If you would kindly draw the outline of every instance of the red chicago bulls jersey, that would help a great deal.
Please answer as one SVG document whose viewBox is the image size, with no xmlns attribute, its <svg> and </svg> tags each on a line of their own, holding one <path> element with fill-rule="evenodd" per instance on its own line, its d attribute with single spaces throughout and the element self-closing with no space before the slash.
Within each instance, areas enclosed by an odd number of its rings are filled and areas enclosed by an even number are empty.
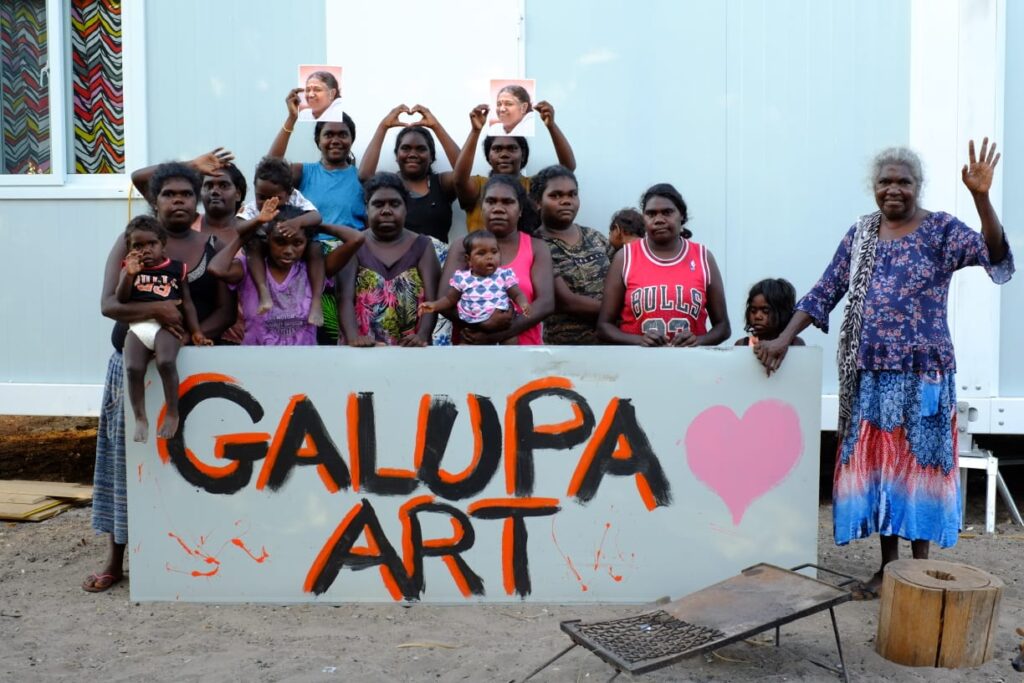
<svg viewBox="0 0 1024 683">
<path fill-rule="evenodd" d="M 684 239 L 679 256 L 666 260 L 659 258 L 648 249 L 646 239 L 638 239 L 624 247 L 623 275 L 625 291 L 621 330 L 628 333 L 640 335 L 650 331 L 672 338 L 677 332 L 688 329 L 695 335 L 707 334 L 706 294 L 710 277 L 706 248 L 698 243 Z"/>
</svg>

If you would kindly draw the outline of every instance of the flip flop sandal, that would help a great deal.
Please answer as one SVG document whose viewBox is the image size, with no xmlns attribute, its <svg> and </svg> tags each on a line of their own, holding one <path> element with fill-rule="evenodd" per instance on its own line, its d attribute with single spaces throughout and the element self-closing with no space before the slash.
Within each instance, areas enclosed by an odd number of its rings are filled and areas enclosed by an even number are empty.
<svg viewBox="0 0 1024 683">
<path fill-rule="evenodd" d="M 86 591 L 95 593 L 104 592 L 108 590 L 122 580 L 123 577 L 118 577 L 111 574 L 90 574 L 82 585 L 82 589 Z"/>
<path fill-rule="evenodd" d="M 867 584 L 863 582 L 859 582 L 852 586 L 850 590 L 853 600 L 858 601 L 868 601 L 878 599 L 879 597 L 880 588 L 872 588 Z"/>
</svg>

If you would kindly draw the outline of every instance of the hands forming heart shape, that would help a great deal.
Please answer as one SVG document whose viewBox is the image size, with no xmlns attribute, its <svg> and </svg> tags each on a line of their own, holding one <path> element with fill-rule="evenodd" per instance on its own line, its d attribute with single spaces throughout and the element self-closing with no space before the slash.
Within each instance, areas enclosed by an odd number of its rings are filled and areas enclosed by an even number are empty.
<svg viewBox="0 0 1024 683">
<path fill-rule="evenodd" d="M 419 126 L 432 127 L 434 123 L 433 114 L 425 107 L 418 104 L 412 107 L 402 104 L 393 108 L 386 120 L 389 127 L 404 127 Z M 418 115 L 420 118 L 410 118 Z"/>
</svg>

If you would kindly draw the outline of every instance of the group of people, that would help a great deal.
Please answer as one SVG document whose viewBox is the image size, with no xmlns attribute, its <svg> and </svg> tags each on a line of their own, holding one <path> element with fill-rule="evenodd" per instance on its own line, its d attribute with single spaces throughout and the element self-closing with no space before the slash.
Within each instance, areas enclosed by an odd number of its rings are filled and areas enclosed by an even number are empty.
<svg viewBox="0 0 1024 683">
<path fill-rule="evenodd" d="M 100 310 L 116 321 L 97 448 L 94 528 L 112 535 L 107 565 L 83 583 L 85 590 L 104 591 L 122 578 L 126 527 L 122 374 L 126 366 L 137 441 L 149 438 L 142 379 L 150 356 L 155 356 L 167 403 L 158 437 L 169 438 L 177 431 L 177 375 L 173 361 L 181 344 L 421 346 L 458 344 L 699 346 L 723 344 L 731 335 L 722 275 L 711 251 L 692 239 L 685 200 L 673 185 L 661 182 L 644 191 L 637 207 L 614 214 L 606 235 L 576 222 L 580 204 L 573 151 L 546 101 L 531 106 L 549 133 L 559 162 L 527 177 L 528 141 L 520 136 L 486 136 L 481 146 L 492 173 L 472 176 L 473 159 L 490 109 L 483 104 L 470 111 L 471 133 L 460 149 L 426 106 L 396 106 L 379 123 L 358 167 L 351 151 L 357 128 L 350 116 L 314 124 L 319 161 L 290 164 L 283 159 L 300 112 L 297 91 L 287 95 L 287 117 L 253 175 L 253 201 L 245 202 L 249 184 L 222 148 L 185 163 L 169 163 L 136 171 L 132 179 L 152 205 L 153 215 L 134 218 L 108 254 Z M 830 312 L 846 294 L 849 300 L 840 335 L 840 448 L 835 477 L 835 533 L 839 544 L 877 532 L 882 536 L 883 564 L 895 558 L 899 536 L 913 540 L 915 556 L 926 556 L 929 542 L 952 545 L 960 524 L 951 422 L 955 419 L 954 362 L 945 309 L 950 276 L 959 268 L 981 264 L 1000 283 L 1009 279 L 1014 263 L 988 195 L 998 157 L 986 139 L 977 158 L 972 142 L 962 178 L 976 201 L 983 228 L 980 234 L 946 213 L 925 211 L 916 203 L 923 179 L 918 157 L 902 147 L 885 150 L 873 161 L 872 182 L 878 209 L 851 227 L 821 279 L 798 303 L 793 286 L 781 277 L 756 282 L 748 295 L 742 345 L 750 345 L 769 373 L 776 371 L 800 331 L 812 323 L 827 331 Z M 377 173 L 384 138 L 390 128 L 400 128 L 394 147 L 398 173 Z M 466 237 L 448 244 L 455 200 L 466 211 Z M 454 170 L 433 172 L 438 142 Z M 881 573 L 858 587 L 865 598 L 876 594 Z M 420 115 L 415 125 L 400 122 L 401 115 Z"/>
</svg>

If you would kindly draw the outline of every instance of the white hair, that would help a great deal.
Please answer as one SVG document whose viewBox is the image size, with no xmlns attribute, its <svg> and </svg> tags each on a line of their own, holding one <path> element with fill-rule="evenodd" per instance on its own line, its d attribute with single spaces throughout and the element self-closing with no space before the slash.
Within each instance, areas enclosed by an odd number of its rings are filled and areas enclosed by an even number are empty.
<svg viewBox="0 0 1024 683">
<path fill-rule="evenodd" d="M 871 162 L 869 180 L 869 188 L 873 189 L 876 182 L 881 174 L 883 168 L 887 165 L 900 165 L 906 167 L 917 184 L 919 193 L 924 184 L 924 179 L 921 160 L 917 153 L 907 147 L 895 146 L 884 149 L 874 156 Z"/>
</svg>

